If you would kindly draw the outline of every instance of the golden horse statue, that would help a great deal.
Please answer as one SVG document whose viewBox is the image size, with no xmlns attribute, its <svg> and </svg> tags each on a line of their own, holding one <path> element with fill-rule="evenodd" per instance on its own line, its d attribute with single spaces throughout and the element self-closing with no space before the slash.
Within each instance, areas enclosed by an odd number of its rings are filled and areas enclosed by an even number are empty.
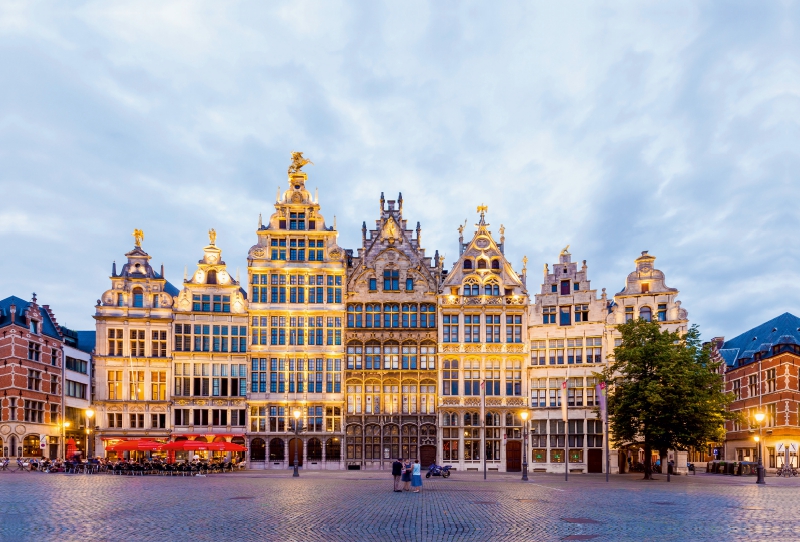
<svg viewBox="0 0 800 542">
<path fill-rule="evenodd" d="M 308 164 L 314 165 L 313 162 L 303 157 L 303 152 L 295 152 L 291 152 L 292 162 L 288 169 L 288 174 L 291 174 L 300 172 L 301 168 Z"/>
</svg>

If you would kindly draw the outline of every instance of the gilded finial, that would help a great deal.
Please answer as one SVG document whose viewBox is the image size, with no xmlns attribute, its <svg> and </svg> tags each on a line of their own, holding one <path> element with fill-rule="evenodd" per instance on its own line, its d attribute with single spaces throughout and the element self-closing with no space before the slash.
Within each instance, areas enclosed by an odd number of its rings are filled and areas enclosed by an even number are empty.
<svg viewBox="0 0 800 542">
<path fill-rule="evenodd" d="M 549 268 L 547 263 L 544 264 L 543 273 L 546 278 L 549 273 Z"/>
<path fill-rule="evenodd" d="M 524 256 L 522 260 L 523 264 L 523 272 L 524 270 L 525 272 L 528 261 L 528 260 L 527 256 Z"/>
<path fill-rule="evenodd" d="M 141 243 L 144 239 L 144 235 L 143 230 L 139 229 L 134 229 L 133 236 L 135 240 L 135 246 L 140 248 L 141 247 Z"/>
<path fill-rule="evenodd" d="M 488 213 L 488 206 L 484 205 L 486 204 L 482 204 L 477 207 L 477 212 L 481 213 L 482 217 L 487 211 Z"/>
<path fill-rule="evenodd" d="M 217 235 L 215 229 L 211 228 L 208 232 L 209 237 L 210 245 L 215 246 L 216 237 Z"/>
<path fill-rule="evenodd" d="M 299 173 L 302 167 L 308 164 L 315 165 L 311 161 L 303 157 L 303 152 L 291 152 L 292 162 L 288 169 L 288 174 Z"/>
</svg>

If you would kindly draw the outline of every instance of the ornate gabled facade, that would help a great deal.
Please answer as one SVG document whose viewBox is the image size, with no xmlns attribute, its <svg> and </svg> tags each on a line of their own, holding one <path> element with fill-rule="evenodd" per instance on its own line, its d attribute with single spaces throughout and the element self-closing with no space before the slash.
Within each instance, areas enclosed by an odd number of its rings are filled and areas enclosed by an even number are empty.
<svg viewBox="0 0 800 542">
<path fill-rule="evenodd" d="M 528 345 L 526 340 L 528 295 L 525 284 L 525 267 L 519 276 L 504 256 L 504 228 L 500 226 L 500 242 L 495 241 L 485 221 L 486 206 L 478 207 L 480 217 L 473 239 L 464 244 L 462 227 L 459 241 L 460 257 L 445 279 L 438 297 L 440 362 L 439 369 L 440 402 L 439 461 L 462 470 L 479 470 L 484 452 L 488 469 L 503 471 L 515 471 L 521 468 L 523 423 L 520 413 L 528 409 L 528 384 L 523 377 L 528 357 Z M 485 395 L 481 383 L 485 381 Z"/>
<path fill-rule="evenodd" d="M 563 472 L 565 468 L 565 438 L 569 439 L 569 468 L 586 472 L 604 472 L 603 424 L 595 412 L 598 403 L 595 396 L 596 374 L 604 369 L 608 347 L 606 324 L 609 303 L 604 288 L 601 297 L 591 288 L 586 261 L 579 268 L 566 247 L 551 270 L 545 263 L 543 282 L 529 311 L 528 339 L 531 351 L 531 367 L 529 374 L 531 405 L 531 467 L 536 471 Z M 567 403 L 569 424 L 567 429 L 562 418 L 560 390 L 564 379 L 568 379 Z"/>
<path fill-rule="evenodd" d="M 172 340 L 173 298 L 179 291 L 163 277 L 163 266 L 158 274 L 149 263 L 151 258 L 140 246 L 144 235 L 138 229 L 134 233 L 136 243 L 134 249 L 126 254 L 127 262 L 118 275 L 115 263 L 112 268 L 111 288 L 103 293 L 95 308 L 96 331 L 95 382 L 95 399 L 97 432 L 94 449 L 101 455 L 105 446 L 120 439 L 147 437 L 153 439 L 168 440 L 170 435 L 170 383 L 172 379 Z"/>
<path fill-rule="evenodd" d="M 13 295 L 0 301 L 0 393 L 0 453 L 4 457 L 63 457 L 64 452 L 62 436 L 63 393 L 63 356 L 64 338 L 49 305 L 39 306 L 35 293 L 29 302 Z"/>
<path fill-rule="evenodd" d="M 246 293 L 228 271 L 220 250 L 216 245 L 216 232 L 209 231 L 210 242 L 203 250 L 203 256 L 191 278 L 185 278 L 183 288 L 176 299 L 174 313 L 173 389 L 172 430 L 176 439 L 187 438 L 211 441 L 227 440 L 244 445 L 245 440 L 248 381 L 248 308 Z"/>
<path fill-rule="evenodd" d="M 337 246 L 337 229 L 326 225 L 316 198 L 305 187 L 308 175 L 298 169 L 307 162 L 300 156 L 289 171 L 289 189 L 278 195 L 274 213 L 265 226 L 259 218 L 258 243 L 248 252 L 248 275 L 251 291 L 249 310 L 251 329 L 250 382 L 248 387 L 250 464 L 255 467 L 284 468 L 292 464 L 296 453 L 300 464 L 307 468 L 342 468 L 341 455 L 343 395 L 344 322 L 345 310 L 344 300 L 345 284 L 344 250 Z M 294 437 L 294 410 L 301 411 L 303 433 L 299 438 Z"/>
<path fill-rule="evenodd" d="M 421 228 L 418 222 L 415 231 L 409 229 L 402 213 L 402 193 L 397 201 L 386 201 L 381 193 L 380 214 L 374 229 L 367 230 L 366 222 L 362 227 L 362 246 L 355 257 L 349 257 L 347 265 L 346 380 L 346 425 L 345 458 L 347 465 L 362 468 L 384 468 L 397 458 L 420 459 L 424 466 L 436 460 L 437 335 L 436 314 L 437 295 L 442 274 L 437 251 L 433 261 L 421 247 Z"/>
</svg>

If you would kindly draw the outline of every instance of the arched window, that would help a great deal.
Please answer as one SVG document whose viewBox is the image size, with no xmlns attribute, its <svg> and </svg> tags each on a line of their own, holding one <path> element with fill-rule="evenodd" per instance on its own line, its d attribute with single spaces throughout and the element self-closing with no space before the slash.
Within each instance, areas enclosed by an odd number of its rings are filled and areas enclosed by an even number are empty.
<svg viewBox="0 0 800 542">
<path fill-rule="evenodd" d="M 644 320 L 648 322 L 652 321 L 652 313 L 650 308 L 648 307 L 642 307 L 639 312 L 639 317 Z"/>
<path fill-rule="evenodd" d="M 383 426 L 383 441 L 384 449 L 389 448 L 390 452 L 389 457 L 395 458 L 399 457 L 400 446 L 400 433 L 398 425 L 390 425 Z"/>
<path fill-rule="evenodd" d="M 418 321 L 417 304 L 404 304 L 402 307 L 402 327 L 407 328 L 414 328 L 418 327 Z"/>
<path fill-rule="evenodd" d="M 325 444 L 325 451 L 326 461 L 339 461 L 341 458 L 341 442 L 338 437 L 328 438 Z"/>
<path fill-rule="evenodd" d="M 420 327 L 427 327 L 432 328 L 436 327 L 436 318 L 435 314 L 436 310 L 435 305 L 431 304 L 422 304 L 420 307 Z"/>
<path fill-rule="evenodd" d="M 384 344 L 383 349 L 383 369 L 392 369 L 394 370 L 399 369 L 399 357 L 400 350 L 399 343 L 392 341 Z"/>
<path fill-rule="evenodd" d="M 364 433 L 364 458 L 367 460 L 380 460 L 380 425 L 366 425 Z"/>
<path fill-rule="evenodd" d="M 468 270 L 474 269 L 473 268 L 473 263 L 471 259 L 465 259 L 463 265 L 463 269 Z"/>
<path fill-rule="evenodd" d="M 269 443 L 269 457 L 270 461 L 280 461 L 284 460 L 285 454 L 285 450 L 284 441 L 279 438 L 272 438 Z"/>
<path fill-rule="evenodd" d="M 306 456 L 309 461 L 322 461 L 322 444 L 320 440 L 316 438 L 312 438 L 308 440 L 306 454 Z"/>
<path fill-rule="evenodd" d="M 413 460 L 417 459 L 418 441 L 418 429 L 416 425 L 404 425 L 402 428 L 401 456 L 405 458 L 409 458 Z"/>
<path fill-rule="evenodd" d="M 366 318 L 365 327 L 369 328 L 376 327 L 381 327 L 381 309 L 379 304 L 367 304 L 366 309 Z"/>
<path fill-rule="evenodd" d="M 480 269 L 486 269 L 487 267 L 487 263 L 485 259 L 481 258 L 482 259 L 478 259 L 477 264 L 477 268 Z"/>
<path fill-rule="evenodd" d="M 399 305 L 393 304 L 387 304 L 384 308 L 384 323 L 383 327 L 386 328 L 392 327 L 395 328 L 400 327 L 399 312 Z"/>
<path fill-rule="evenodd" d="M 137 287 L 133 289 L 133 307 L 143 307 L 143 290 Z"/>
<path fill-rule="evenodd" d="M 42 457 L 42 450 L 40 447 L 40 441 L 39 436 L 35 435 L 27 435 L 23 441 L 23 455 L 26 457 Z"/>
<path fill-rule="evenodd" d="M 491 262 L 491 269 L 494 270 L 499 270 L 500 268 L 500 264 L 499 259 L 493 259 Z"/>
<path fill-rule="evenodd" d="M 209 284 L 217 284 L 217 272 L 214 270 L 209 270 L 207 274 L 207 278 L 206 283 Z"/>
<path fill-rule="evenodd" d="M 362 313 L 363 309 L 363 304 L 352 304 L 347 306 L 347 326 L 351 328 L 359 328 L 363 327 L 363 317 Z"/>
<path fill-rule="evenodd" d="M 371 341 L 366 344 L 365 349 L 365 369 L 370 370 L 377 370 L 381 368 L 381 350 L 380 343 L 376 341 Z"/>
<path fill-rule="evenodd" d="M 266 446 L 264 440 L 260 438 L 255 438 L 251 441 L 250 452 L 250 461 L 264 461 L 266 457 Z"/>
<path fill-rule="evenodd" d="M 347 459 L 350 460 L 355 459 L 360 460 L 363 456 L 363 444 L 362 440 L 363 434 L 363 428 L 359 425 L 348 425 L 346 431 L 346 435 L 347 441 L 346 445 Z M 326 453 L 327 458 L 331 457 Z"/>
<path fill-rule="evenodd" d="M 470 413 L 468 412 L 464 414 L 464 426 L 480 426 L 479 419 L 479 414 L 476 412 Z"/>
<path fill-rule="evenodd" d="M 360 342 L 351 342 L 347 344 L 347 368 L 352 370 L 353 369 L 359 370 L 363 368 L 363 348 Z"/>
</svg>

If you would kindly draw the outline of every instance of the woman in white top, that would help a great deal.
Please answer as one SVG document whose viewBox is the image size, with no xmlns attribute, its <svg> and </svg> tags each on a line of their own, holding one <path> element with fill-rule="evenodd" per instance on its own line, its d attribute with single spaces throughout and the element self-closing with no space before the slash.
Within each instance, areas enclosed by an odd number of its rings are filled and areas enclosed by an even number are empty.
<svg viewBox="0 0 800 542">
<path fill-rule="evenodd" d="M 412 480 L 411 485 L 415 488 L 413 492 L 417 493 L 421 491 L 422 485 L 421 471 L 421 467 L 418 458 L 413 465 L 412 476 Z"/>
</svg>

